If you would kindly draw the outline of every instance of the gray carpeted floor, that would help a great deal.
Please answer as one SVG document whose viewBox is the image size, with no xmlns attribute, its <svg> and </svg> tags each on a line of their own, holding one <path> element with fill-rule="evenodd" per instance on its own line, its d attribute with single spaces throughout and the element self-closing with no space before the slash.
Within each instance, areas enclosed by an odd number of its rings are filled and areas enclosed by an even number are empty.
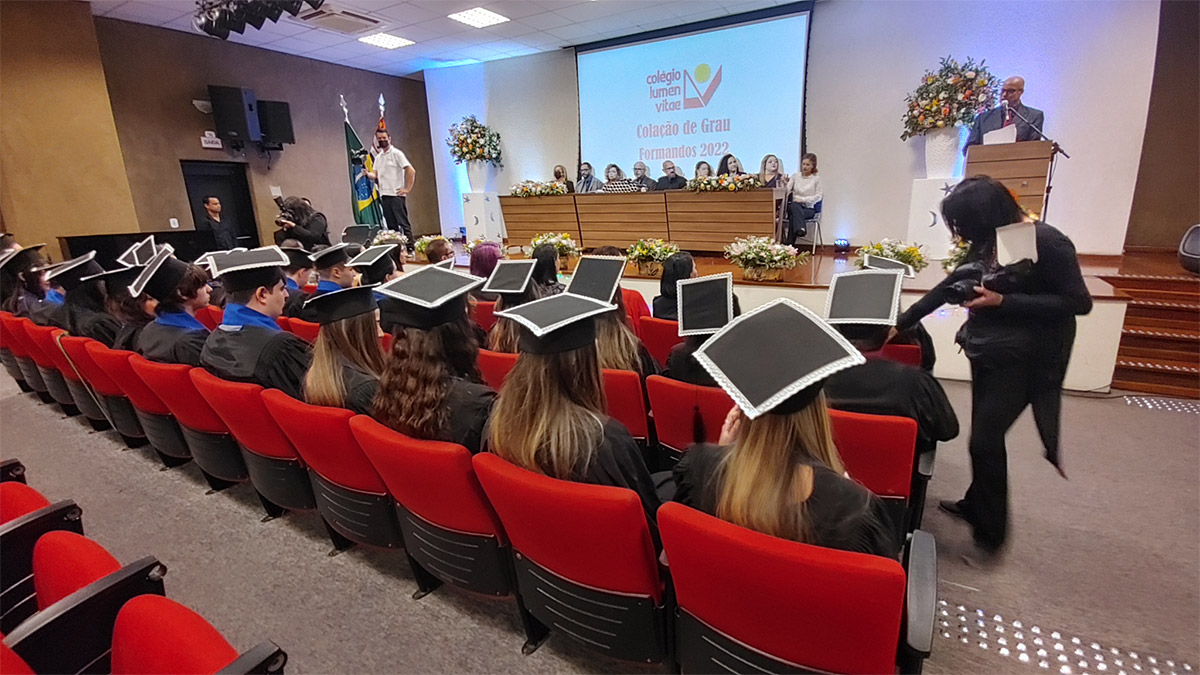
<svg viewBox="0 0 1200 675">
<path fill-rule="evenodd" d="M 1026 414 L 1009 437 L 1014 534 L 1008 555 L 992 566 L 971 566 L 959 557 L 969 550 L 969 531 L 934 508 L 938 499 L 960 497 L 970 477 L 964 438 L 942 446 L 924 524 L 937 537 L 944 615 L 927 672 L 1072 672 L 1185 673 L 1200 668 L 1200 489 L 1200 415 L 1136 408 L 1122 400 L 1068 397 L 1065 402 L 1066 482 L 1041 458 L 1032 421 Z M 205 615 L 240 649 L 269 638 L 289 651 L 289 672 L 660 672 L 663 668 L 607 660 L 556 636 L 531 657 L 520 655 L 522 636 L 512 601 L 479 598 L 445 588 L 414 602 L 415 586 L 399 551 L 355 549 L 331 559 L 329 542 L 314 514 L 295 514 L 264 524 L 254 492 L 243 485 L 211 496 L 193 466 L 163 471 L 148 450 L 128 450 L 110 433 L 94 433 L 78 418 L 66 419 L 54 409 L 18 392 L 7 376 L 0 379 L 0 454 L 25 462 L 31 484 L 52 498 L 73 498 L 83 507 L 86 532 L 124 561 L 152 553 L 168 566 L 167 593 Z M 969 422 L 969 387 L 961 383 L 945 384 L 966 429 Z"/>
</svg>

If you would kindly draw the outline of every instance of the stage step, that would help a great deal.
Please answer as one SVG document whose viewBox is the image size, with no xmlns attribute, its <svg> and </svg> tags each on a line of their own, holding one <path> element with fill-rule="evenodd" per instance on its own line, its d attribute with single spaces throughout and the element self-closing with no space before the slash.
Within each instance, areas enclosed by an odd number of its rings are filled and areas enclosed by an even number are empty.
<svg viewBox="0 0 1200 675">
<path fill-rule="evenodd" d="M 1134 299 L 1127 304 L 1126 315 L 1126 324 L 1136 324 L 1144 320 L 1157 322 L 1168 321 L 1173 323 L 1177 328 L 1185 330 L 1193 330 L 1200 325 L 1200 303 Z"/>
<path fill-rule="evenodd" d="M 1128 292 L 1138 290 L 1160 291 L 1166 293 L 1176 293 L 1187 294 L 1193 297 L 1200 297 L 1200 279 L 1194 276 L 1174 275 L 1099 275 L 1102 279 L 1118 289 Z"/>
<path fill-rule="evenodd" d="M 1200 368 L 1193 362 L 1146 358 L 1145 359 L 1118 357 L 1113 378 L 1113 386 L 1117 388 L 1191 398 L 1200 398 Z"/>
</svg>

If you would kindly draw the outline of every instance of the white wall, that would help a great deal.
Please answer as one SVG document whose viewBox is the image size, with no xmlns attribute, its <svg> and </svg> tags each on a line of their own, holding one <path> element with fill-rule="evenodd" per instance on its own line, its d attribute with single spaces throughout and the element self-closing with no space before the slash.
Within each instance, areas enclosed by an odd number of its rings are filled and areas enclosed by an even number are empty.
<svg viewBox="0 0 1200 675">
<path fill-rule="evenodd" d="M 818 155 L 825 198 L 823 219 L 826 241 L 841 235 L 856 244 L 885 237 L 905 237 L 911 180 L 923 176 L 923 139 L 899 140 L 904 96 L 915 87 L 924 69 L 935 69 L 940 56 L 985 58 L 990 71 L 1002 78 L 1019 73 L 1027 79 L 1023 102 L 1046 113 L 1046 134 L 1060 143 L 1072 156 L 1058 161 L 1047 220 L 1070 235 L 1081 253 L 1121 254 L 1142 147 L 1156 46 L 1159 3 L 1139 0 L 1076 2 L 1050 2 L 1045 0 L 970 2 L 934 0 L 881 2 L 829 0 L 816 3 L 809 53 L 807 148 Z"/>
<path fill-rule="evenodd" d="M 511 185 L 526 179 L 550 180 L 555 164 L 564 164 L 573 177 L 578 161 L 579 124 L 577 84 L 574 53 L 570 49 L 450 68 L 429 70 L 424 73 L 435 165 L 438 178 L 439 210 L 443 234 L 456 235 L 463 224 L 461 194 L 470 191 L 465 165 L 455 165 L 445 141 L 450 126 L 471 113 L 500 133 L 504 167 L 496 173 L 492 190 L 506 195 Z"/>
</svg>

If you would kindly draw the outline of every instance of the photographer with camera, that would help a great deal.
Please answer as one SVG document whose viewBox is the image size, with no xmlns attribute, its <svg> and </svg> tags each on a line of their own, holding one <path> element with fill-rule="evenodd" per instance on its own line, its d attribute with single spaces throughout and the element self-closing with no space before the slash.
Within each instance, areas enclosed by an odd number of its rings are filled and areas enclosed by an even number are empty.
<svg viewBox="0 0 1200 675">
<path fill-rule="evenodd" d="M 323 214 L 314 210 L 308 200 L 302 197 L 290 196 L 278 202 L 281 212 L 274 222 L 278 228 L 274 233 L 275 244 L 280 245 L 285 239 L 297 239 L 309 250 L 318 245 L 330 245 L 327 220 Z"/>
<path fill-rule="evenodd" d="M 963 500 L 939 502 L 940 509 L 971 524 L 976 545 L 988 556 L 996 555 L 1006 542 L 1008 531 L 1008 488 L 1005 434 L 1029 404 L 1048 459 L 1065 478 L 1059 459 L 1061 390 L 1076 331 L 1075 316 L 1089 313 L 1093 302 L 1083 280 L 1073 243 L 1058 230 L 1043 222 L 1035 221 L 1037 262 L 1026 259 L 1004 266 L 997 260 L 997 229 L 1015 223 L 1030 222 L 1008 189 L 1000 182 L 984 175 L 963 179 L 941 203 L 941 212 L 952 233 L 970 244 L 966 262 L 898 317 L 897 330 L 907 329 L 944 304 L 961 304 L 970 314 L 955 338 L 970 361 L 972 381 L 972 425 L 969 444 L 973 480 Z"/>
</svg>

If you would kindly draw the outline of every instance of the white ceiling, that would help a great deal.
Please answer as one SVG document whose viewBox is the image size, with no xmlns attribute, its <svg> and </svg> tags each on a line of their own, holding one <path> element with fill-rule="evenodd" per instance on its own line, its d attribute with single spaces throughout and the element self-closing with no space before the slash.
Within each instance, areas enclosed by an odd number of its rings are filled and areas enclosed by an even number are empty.
<svg viewBox="0 0 1200 675">
<path fill-rule="evenodd" d="M 276 24 L 267 21 L 259 31 L 248 25 L 244 34 L 230 33 L 228 41 L 391 75 L 408 76 L 427 69 L 476 61 L 487 61 L 554 50 L 566 46 L 619 37 L 784 4 L 793 0 L 491 0 L 328 0 L 321 9 L 340 8 L 380 19 L 382 31 L 411 40 L 417 44 L 389 51 L 358 42 L 359 36 L 308 26 L 285 13 Z M 90 0 L 93 14 L 202 35 L 192 25 L 195 4 L 187 0 Z M 447 18 L 449 14 L 480 6 L 510 18 L 507 22 L 479 30 Z"/>
</svg>

